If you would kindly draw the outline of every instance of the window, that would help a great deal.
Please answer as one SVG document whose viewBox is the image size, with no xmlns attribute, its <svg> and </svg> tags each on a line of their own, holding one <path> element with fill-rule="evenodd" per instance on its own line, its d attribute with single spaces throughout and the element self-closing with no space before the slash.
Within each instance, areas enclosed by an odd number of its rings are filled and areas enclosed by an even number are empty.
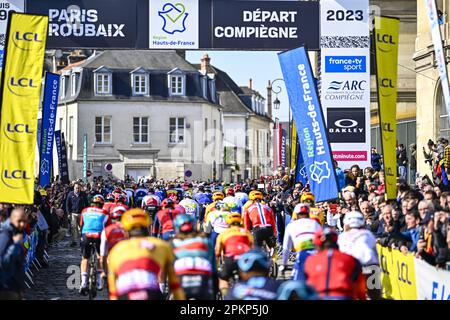
<svg viewBox="0 0 450 320">
<path fill-rule="evenodd" d="M 267 145 L 266 144 L 267 157 L 270 157 L 270 133 L 267 133 L 266 135 L 266 139 Z"/>
<path fill-rule="evenodd" d="M 62 130 L 63 128 L 63 118 L 60 118 L 59 121 L 59 130 Z"/>
<path fill-rule="evenodd" d="M 100 74 L 95 74 L 95 84 L 96 94 L 103 95 L 111 94 L 111 84 L 111 74 L 103 73 L 98 73 Z"/>
<path fill-rule="evenodd" d="M 171 75 L 170 78 L 170 91 L 171 95 L 184 95 L 184 76 L 180 75 Z"/>
<path fill-rule="evenodd" d="M 69 143 L 72 143 L 73 131 L 73 117 L 72 115 L 69 119 L 69 126 L 68 139 Z"/>
<path fill-rule="evenodd" d="M 185 128 L 185 122 L 184 118 L 170 118 L 169 135 L 169 142 L 172 143 L 184 143 L 184 138 L 185 132 L 184 134 Z"/>
<path fill-rule="evenodd" d="M 74 96 L 76 95 L 77 77 L 76 73 L 72 73 L 71 76 L 71 95 Z"/>
<path fill-rule="evenodd" d="M 136 75 L 132 75 L 132 79 L 133 93 L 135 95 L 148 95 L 148 75 L 144 74 L 140 74 Z"/>
<path fill-rule="evenodd" d="M 440 118 L 439 127 L 439 137 L 444 137 L 442 138 L 450 139 L 450 123 L 448 111 L 447 112 L 445 100 L 443 94 L 441 85 L 440 84 L 437 93 L 438 100 L 437 101 Z"/>
<path fill-rule="evenodd" d="M 205 148 L 208 144 L 208 121 L 206 117 L 205 120 L 205 127 L 204 131 L 205 130 L 204 132 L 205 142 L 204 141 Z"/>
<path fill-rule="evenodd" d="M 149 141 L 149 118 L 147 117 L 134 117 L 133 120 L 133 139 L 134 143 L 148 143 Z"/>
<path fill-rule="evenodd" d="M 66 88 L 65 83 L 65 76 L 62 76 L 60 82 L 61 80 L 61 93 L 60 95 L 61 99 L 64 99 L 65 97 Z"/>
<path fill-rule="evenodd" d="M 208 78 L 209 77 L 205 76 L 203 78 L 203 98 L 207 99 L 208 83 Z"/>
<path fill-rule="evenodd" d="M 95 139 L 96 143 L 111 143 L 111 116 L 102 116 L 98 117 L 95 117 Z"/>
</svg>

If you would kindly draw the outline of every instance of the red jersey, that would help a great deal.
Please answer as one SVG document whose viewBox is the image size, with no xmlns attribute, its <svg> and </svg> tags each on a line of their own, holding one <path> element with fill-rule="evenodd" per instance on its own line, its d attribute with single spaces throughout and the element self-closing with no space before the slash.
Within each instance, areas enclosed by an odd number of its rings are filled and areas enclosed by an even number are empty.
<svg viewBox="0 0 450 320">
<path fill-rule="evenodd" d="M 107 250 L 109 251 L 119 242 L 123 240 L 128 238 L 128 236 L 121 223 L 117 222 L 106 227 L 105 229 L 105 233 L 107 244 Z"/>
<path fill-rule="evenodd" d="M 161 230 L 162 235 L 163 234 L 170 231 L 174 231 L 173 221 L 177 215 L 185 213 L 184 208 L 180 206 L 175 206 L 175 208 L 173 209 L 163 209 L 159 211 L 158 212 L 154 223 L 153 234 L 155 236 L 157 236 Z"/>
<path fill-rule="evenodd" d="M 272 226 L 275 236 L 277 236 L 277 232 L 276 225 L 275 216 L 272 210 L 269 206 L 263 204 L 256 202 L 249 207 L 244 215 L 244 225 L 247 230 L 251 231 L 253 228 L 258 227 Z"/>
<path fill-rule="evenodd" d="M 110 214 L 111 214 L 113 210 L 117 207 L 124 207 L 128 212 L 129 208 L 128 206 L 124 204 L 110 203 L 105 203 L 105 206 L 104 204 L 103 209 L 107 211 L 109 215 Z"/>
<path fill-rule="evenodd" d="M 365 300 L 366 296 L 365 278 L 362 273 L 362 267 L 358 260 L 351 256 L 342 252 L 337 249 L 327 249 L 308 257 L 305 263 L 305 274 L 307 283 L 315 288 L 321 298 L 341 298 Z"/>
</svg>

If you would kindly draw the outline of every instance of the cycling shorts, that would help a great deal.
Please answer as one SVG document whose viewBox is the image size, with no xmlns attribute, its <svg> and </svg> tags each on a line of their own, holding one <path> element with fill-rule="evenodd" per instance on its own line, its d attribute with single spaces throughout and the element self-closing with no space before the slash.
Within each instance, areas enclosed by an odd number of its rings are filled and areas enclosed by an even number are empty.
<svg viewBox="0 0 450 320">
<path fill-rule="evenodd" d="M 270 248 L 274 248 L 276 245 L 276 238 L 273 233 L 273 227 L 271 226 L 258 227 L 260 226 L 253 228 L 252 232 L 254 237 L 255 245 L 259 247 L 263 247 L 265 241 Z"/>
<path fill-rule="evenodd" d="M 81 251 L 83 258 L 88 259 L 90 258 L 93 250 L 91 244 L 93 244 L 98 255 L 99 253 L 100 255 L 100 247 L 101 239 L 99 238 L 92 238 L 88 237 L 84 234 L 83 233 L 82 238 L 80 243 L 81 249 Z"/>
<path fill-rule="evenodd" d="M 182 288 L 185 293 L 187 300 L 214 300 L 213 284 L 212 277 L 208 275 L 181 275 L 180 278 L 180 283 Z"/>
<path fill-rule="evenodd" d="M 239 271 L 237 261 L 238 260 L 233 257 L 224 257 L 224 260 L 221 266 L 221 269 L 219 273 L 219 278 L 223 280 L 228 281 L 233 275 L 234 271 L 238 272 Z"/>
<path fill-rule="evenodd" d="M 152 290 L 135 290 L 119 296 L 117 300 L 164 300 L 164 296 L 163 295 L 160 291 Z"/>
</svg>

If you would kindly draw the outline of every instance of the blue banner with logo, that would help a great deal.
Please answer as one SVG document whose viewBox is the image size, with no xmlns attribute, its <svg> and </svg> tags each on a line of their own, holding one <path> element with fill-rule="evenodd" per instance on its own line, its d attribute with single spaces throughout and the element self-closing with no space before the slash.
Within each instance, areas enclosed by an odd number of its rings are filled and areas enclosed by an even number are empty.
<svg viewBox="0 0 450 320">
<path fill-rule="evenodd" d="M 61 142 L 61 131 L 59 130 L 57 131 L 55 131 L 55 140 L 57 152 L 58 158 L 58 166 L 59 178 L 61 179 Z"/>
<path fill-rule="evenodd" d="M 304 186 L 308 183 L 308 179 L 306 170 L 305 169 L 305 165 L 302 154 L 299 150 L 297 153 L 296 171 L 295 175 L 296 179 L 296 183 L 301 182 L 303 185 Z"/>
<path fill-rule="evenodd" d="M 37 130 L 37 136 L 38 150 L 40 150 L 41 140 L 41 136 L 42 122 L 42 118 L 40 119 L 38 119 Z"/>
<path fill-rule="evenodd" d="M 314 193 L 317 202 L 338 198 L 338 187 L 333 165 L 333 161 L 326 131 L 326 127 L 320 104 L 308 55 L 304 46 L 296 49 L 284 52 L 278 55 L 286 86 L 294 120 L 297 126 L 298 138 L 311 191 Z"/>
<path fill-rule="evenodd" d="M 64 135 L 64 133 L 61 133 L 61 173 L 60 171 L 61 182 L 64 184 L 68 184 L 69 182 L 68 162 L 67 157 L 67 150 L 66 143 Z"/>
<path fill-rule="evenodd" d="M 45 82 L 44 95 L 42 107 L 42 120 L 40 140 L 39 148 L 40 152 L 39 183 L 40 186 L 45 186 L 50 184 L 51 178 L 51 171 L 53 155 L 53 143 L 55 128 L 56 116 L 58 100 L 59 86 L 59 75 L 47 72 L 45 78 Z"/>
<path fill-rule="evenodd" d="M 282 129 L 281 149 L 281 165 L 282 167 L 286 167 L 286 145 L 287 131 L 284 129 Z"/>
</svg>

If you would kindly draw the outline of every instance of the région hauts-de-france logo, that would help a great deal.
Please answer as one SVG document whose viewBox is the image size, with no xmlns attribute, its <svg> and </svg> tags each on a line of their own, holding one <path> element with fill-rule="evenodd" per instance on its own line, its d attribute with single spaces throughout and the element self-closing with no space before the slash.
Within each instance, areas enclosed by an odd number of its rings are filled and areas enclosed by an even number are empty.
<svg viewBox="0 0 450 320">
<path fill-rule="evenodd" d="M 158 15 L 163 19 L 164 23 L 162 30 L 166 33 L 173 35 L 176 31 L 182 33 L 187 30 L 185 24 L 187 18 L 189 14 L 185 12 L 186 10 L 185 6 L 181 3 L 171 4 L 173 3 L 167 3 L 163 6 L 162 11 L 158 11 Z"/>
<path fill-rule="evenodd" d="M 311 179 L 319 184 L 325 179 L 329 179 L 331 172 L 326 161 L 320 162 L 315 161 L 309 168 L 310 173 L 311 175 Z"/>
</svg>

